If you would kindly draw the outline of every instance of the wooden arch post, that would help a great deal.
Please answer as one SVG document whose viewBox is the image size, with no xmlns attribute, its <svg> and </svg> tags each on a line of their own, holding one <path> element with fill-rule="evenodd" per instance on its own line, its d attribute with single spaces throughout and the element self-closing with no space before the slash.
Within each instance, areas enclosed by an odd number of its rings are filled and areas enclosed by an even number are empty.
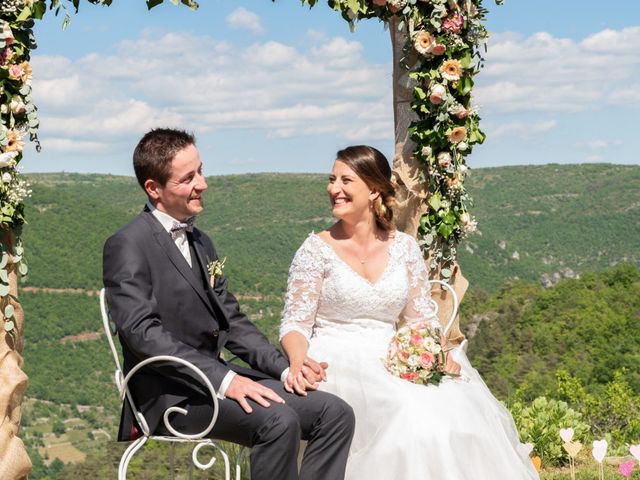
<svg viewBox="0 0 640 480">
<path fill-rule="evenodd" d="M 0 479 L 13 480 L 19 480 L 26 479 L 32 468 L 32 464 L 22 441 L 18 436 L 21 414 L 21 406 L 25 389 L 27 385 L 27 376 L 22 370 L 23 331 L 24 317 L 23 311 L 18 301 L 18 274 L 12 253 L 7 253 L 5 270 L 8 274 L 9 293 L 0 299 L 0 314 L 4 324 L 7 320 L 4 313 L 8 307 L 14 311 L 9 321 L 13 321 L 13 328 L 10 332 L 4 328 L 0 328 Z M 12 231 L 4 234 L 0 240 L 3 252 L 13 252 L 15 237 Z"/>
<path fill-rule="evenodd" d="M 389 21 L 389 29 L 392 43 L 393 63 L 393 93 L 395 148 L 393 160 L 393 170 L 397 185 L 397 205 L 394 211 L 395 222 L 398 229 L 416 238 L 421 217 L 426 213 L 428 192 L 427 188 L 428 178 L 424 181 L 419 180 L 424 169 L 415 158 L 414 153 L 416 145 L 410 138 L 409 127 L 417 118 L 411 107 L 414 93 L 415 83 L 409 76 L 409 72 L 414 70 L 419 60 L 418 54 L 413 50 L 409 55 L 404 50 L 407 40 L 406 31 L 398 29 L 398 17 L 392 17 Z M 432 296 L 438 304 L 441 320 L 450 318 L 452 311 L 451 295 L 436 284 L 432 291 Z M 461 302 L 469 284 L 456 264 L 450 282 Z M 449 341 L 454 344 L 459 344 L 465 339 L 460 329 L 458 318 L 450 330 Z"/>
</svg>

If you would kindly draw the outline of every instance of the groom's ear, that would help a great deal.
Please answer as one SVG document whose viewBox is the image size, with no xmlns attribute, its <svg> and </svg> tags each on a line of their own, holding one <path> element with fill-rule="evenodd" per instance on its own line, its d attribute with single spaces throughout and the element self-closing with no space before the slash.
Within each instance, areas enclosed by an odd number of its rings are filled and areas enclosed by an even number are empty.
<svg viewBox="0 0 640 480">
<path fill-rule="evenodd" d="M 160 193 L 159 191 L 160 185 L 156 180 L 151 179 L 147 179 L 144 183 L 144 187 L 145 191 L 150 199 L 151 200 L 155 201 L 159 199 Z"/>
</svg>

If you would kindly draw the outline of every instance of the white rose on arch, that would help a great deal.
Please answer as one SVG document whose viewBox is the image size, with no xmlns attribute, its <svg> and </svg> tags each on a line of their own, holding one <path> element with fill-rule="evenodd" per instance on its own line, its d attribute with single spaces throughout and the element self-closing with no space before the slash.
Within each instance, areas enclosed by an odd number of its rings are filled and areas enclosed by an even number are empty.
<svg viewBox="0 0 640 480">
<path fill-rule="evenodd" d="M 9 107 L 12 112 L 12 113 L 17 114 L 22 113 L 25 111 L 26 107 L 25 103 L 23 101 L 22 97 L 19 96 L 21 95 L 13 95 L 9 104 Z"/>
<path fill-rule="evenodd" d="M 434 84 L 431 88 L 429 92 L 429 99 L 431 103 L 436 105 L 441 104 L 446 94 L 446 89 L 443 85 L 439 84 Z"/>
<path fill-rule="evenodd" d="M 437 157 L 438 165 L 441 167 L 447 169 L 451 162 L 451 154 L 448 152 L 440 152 Z"/>
<path fill-rule="evenodd" d="M 18 154 L 17 150 L 4 153 L 0 154 L 0 168 L 5 167 L 11 167 L 15 165 L 16 164 L 15 160 L 15 156 L 16 158 Z"/>
</svg>

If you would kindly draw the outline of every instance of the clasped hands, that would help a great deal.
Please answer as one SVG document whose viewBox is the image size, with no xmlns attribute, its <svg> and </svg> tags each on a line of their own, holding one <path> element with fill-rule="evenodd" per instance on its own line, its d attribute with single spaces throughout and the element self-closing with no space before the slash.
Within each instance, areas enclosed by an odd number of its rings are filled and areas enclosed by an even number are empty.
<svg viewBox="0 0 640 480">
<path fill-rule="evenodd" d="M 237 401 L 246 413 L 252 413 L 253 410 L 247 400 L 249 398 L 265 408 L 271 406 L 270 401 L 282 404 L 286 402 L 273 390 L 261 384 L 241 375 L 235 375 L 228 387 L 225 393 L 225 397 Z M 306 396 L 307 390 L 316 390 L 319 385 L 319 381 L 326 381 L 326 370 L 329 365 L 325 362 L 318 362 L 306 356 L 301 365 L 290 365 L 288 374 L 284 381 L 284 387 L 287 392 Z"/>
</svg>

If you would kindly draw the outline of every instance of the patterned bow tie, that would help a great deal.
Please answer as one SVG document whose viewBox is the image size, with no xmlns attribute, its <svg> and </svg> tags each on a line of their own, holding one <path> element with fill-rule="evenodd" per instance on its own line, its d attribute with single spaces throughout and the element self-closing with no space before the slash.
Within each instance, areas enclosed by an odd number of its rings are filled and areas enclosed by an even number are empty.
<svg viewBox="0 0 640 480">
<path fill-rule="evenodd" d="M 181 233 L 186 232 L 192 232 L 194 227 L 193 226 L 195 221 L 195 217 L 189 217 L 183 222 L 174 221 L 173 225 L 170 230 L 170 232 L 172 239 L 176 239 Z"/>
</svg>

